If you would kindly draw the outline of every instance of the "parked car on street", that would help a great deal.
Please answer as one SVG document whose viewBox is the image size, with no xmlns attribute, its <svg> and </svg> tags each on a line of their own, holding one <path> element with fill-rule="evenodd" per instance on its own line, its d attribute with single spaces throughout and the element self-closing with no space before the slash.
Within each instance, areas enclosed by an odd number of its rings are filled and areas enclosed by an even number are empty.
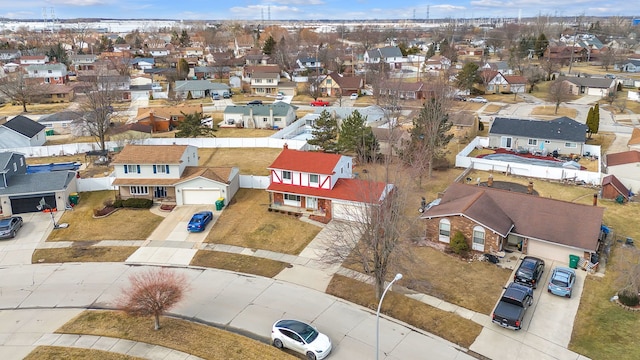
<svg viewBox="0 0 640 360">
<path fill-rule="evenodd" d="M 282 100 L 284 99 L 284 95 L 282 93 L 278 93 L 275 98 L 277 100 Z"/>
<path fill-rule="evenodd" d="M 516 271 L 514 275 L 514 282 L 515 282 L 535 288 L 536 288 L 544 271 L 545 262 L 538 258 L 530 256 L 526 256 L 521 263 Z"/>
<path fill-rule="evenodd" d="M 350 100 L 357 100 L 358 98 L 358 94 L 356 93 L 354 93 L 350 95 Z"/>
<path fill-rule="evenodd" d="M 331 104 L 327 101 L 321 100 L 322 99 L 318 99 L 316 100 L 311 102 L 310 105 L 313 106 L 320 106 L 325 107 L 330 105 Z"/>
<path fill-rule="evenodd" d="M 467 101 L 467 98 L 465 96 L 461 95 L 455 95 L 453 99 L 456 101 Z"/>
<path fill-rule="evenodd" d="M 548 285 L 548 292 L 556 295 L 571 298 L 572 294 L 572 290 L 576 279 L 576 275 L 575 270 L 570 268 L 564 267 L 556 267 L 552 272 Z"/>
<path fill-rule="evenodd" d="M 527 309 L 533 304 L 533 288 L 512 282 L 506 287 L 504 292 L 492 314 L 492 322 L 497 324 L 503 327 L 515 330 L 520 330 L 522 326 L 522 322 Z"/>
<path fill-rule="evenodd" d="M 205 229 L 207 224 L 213 219 L 213 215 L 211 211 L 200 211 L 202 212 L 195 213 L 190 220 L 188 224 L 187 230 L 190 232 L 201 232 Z"/>
<path fill-rule="evenodd" d="M 469 102 L 480 103 L 486 103 L 489 101 L 485 98 L 480 96 L 472 98 L 470 98 L 468 100 Z"/>
<path fill-rule="evenodd" d="M 271 333 L 272 344 L 279 349 L 283 348 L 287 348 L 305 355 L 307 359 L 312 360 L 319 359 L 323 359 L 328 356 L 332 348 L 331 340 L 325 335 L 321 333 L 314 327 L 301 321 L 295 320 L 288 320 L 284 319 L 278 321 L 273 325 Z"/>
<path fill-rule="evenodd" d="M 23 221 L 22 217 L 18 216 L 14 216 L 0 220 L 0 238 L 4 239 L 7 238 L 14 238 L 19 230 L 23 225 Z"/>
<path fill-rule="evenodd" d="M 264 103 L 260 100 L 255 100 L 248 102 L 247 105 L 261 105 Z"/>
</svg>

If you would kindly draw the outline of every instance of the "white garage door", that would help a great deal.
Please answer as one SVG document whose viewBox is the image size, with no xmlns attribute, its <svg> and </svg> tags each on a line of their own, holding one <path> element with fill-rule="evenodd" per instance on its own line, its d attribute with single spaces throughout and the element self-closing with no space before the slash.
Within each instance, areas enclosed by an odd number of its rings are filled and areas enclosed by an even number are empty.
<svg viewBox="0 0 640 360">
<path fill-rule="evenodd" d="M 528 245 L 528 255 L 540 257 L 542 258 L 555 260 L 564 263 L 569 264 L 569 255 L 576 255 L 581 257 L 583 256 L 583 252 L 579 250 L 557 245 L 550 243 L 539 241 L 535 241 L 529 240 Z"/>
<path fill-rule="evenodd" d="M 183 205 L 192 205 L 209 204 L 213 205 L 218 198 L 220 198 L 220 190 L 214 190 L 192 189 L 182 189 L 183 199 Z"/>
<path fill-rule="evenodd" d="M 332 219 L 351 221 L 362 221 L 363 213 L 365 206 L 353 203 L 349 203 L 332 201 Z"/>
</svg>

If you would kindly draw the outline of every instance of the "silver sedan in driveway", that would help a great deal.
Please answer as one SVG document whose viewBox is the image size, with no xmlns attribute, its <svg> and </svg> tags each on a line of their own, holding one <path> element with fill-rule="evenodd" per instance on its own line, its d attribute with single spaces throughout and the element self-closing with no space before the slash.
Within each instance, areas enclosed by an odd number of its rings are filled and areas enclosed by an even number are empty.
<svg viewBox="0 0 640 360">
<path fill-rule="evenodd" d="M 23 226 L 23 221 L 22 217 L 18 216 L 13 216 L 8 218 L 0 220 L 0 238 L 4 239 L 9 238 L 14 238 L 19 229 Z"/>
</svg>

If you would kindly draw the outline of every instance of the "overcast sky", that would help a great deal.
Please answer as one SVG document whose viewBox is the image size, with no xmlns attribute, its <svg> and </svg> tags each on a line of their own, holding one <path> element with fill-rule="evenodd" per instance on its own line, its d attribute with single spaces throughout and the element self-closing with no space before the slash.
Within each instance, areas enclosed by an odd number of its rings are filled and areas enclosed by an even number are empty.
<svg viewBox="0 0 640 360">
<path fill-rule="evenodd" d="M 443 2 L 437 1 L 395 0 L 278 0 L 269 1 L 253 0 L 189 0 L 183 1 L 162 0 L 0 0 L 0 17 L 12 19 L 43 19 L 44 9 L 50 19 L 52 10 L 55 18 L 63 19 L 84 18 L 141 19 L 207 20 L 291 20 L 344 19 L 348 20 L 369 19 L 425 19 L 490 17 L 494 18 L 505 17 L 509 18 L 542 16 L 633 16 L 640 17 L 640 9 L 634 1 L 606 0 L 452 0 Z M 635 10 L 638 14 L 628 13 Z"/>
</svg>

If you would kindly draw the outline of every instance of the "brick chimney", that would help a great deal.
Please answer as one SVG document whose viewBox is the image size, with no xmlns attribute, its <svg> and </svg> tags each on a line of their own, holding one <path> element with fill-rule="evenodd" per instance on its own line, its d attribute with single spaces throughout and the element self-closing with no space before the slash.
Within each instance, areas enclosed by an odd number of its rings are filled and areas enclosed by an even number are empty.
<svg viewBox="0 0 640 360">
<path fill-rule="evenodd" d="M 284 149 L 288 149 L 288 144 L 286 143 L 284 143 L 283 147 Z"/>
<path fill-rule="evenodd" d="M 533 181 L 529 181 L 529 183 L 527 189 L 527 194 L 533 194 Z"/>
<path fill-rule="evenodd" d="M 593 206 L 597 206 L 598 200 L 598 194 L 596 193 L 594 193 L 593 198 Z"/>
</svg>

